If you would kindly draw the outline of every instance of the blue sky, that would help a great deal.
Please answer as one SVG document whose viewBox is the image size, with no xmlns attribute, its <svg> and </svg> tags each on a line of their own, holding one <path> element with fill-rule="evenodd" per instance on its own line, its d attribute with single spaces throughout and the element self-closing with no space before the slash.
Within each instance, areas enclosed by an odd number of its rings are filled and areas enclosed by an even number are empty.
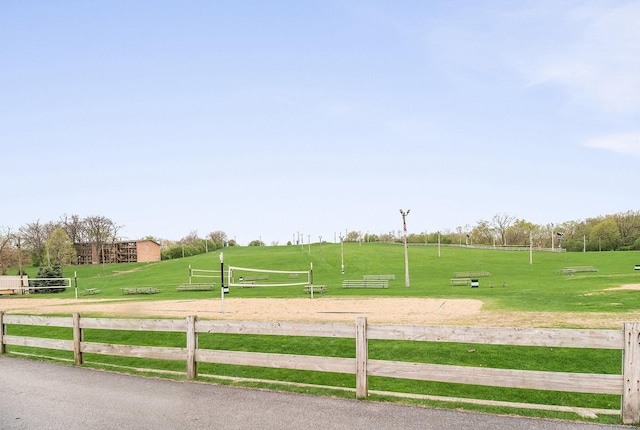
<svg viewBox="0 0 640 430">
<path fill-rule="evenodd" d="M 120 235 L 133 239 L 148 236 L 177 240 L 195 230 L 202 236 L 220 229 L 243 245 L 254 239 L 283 244 L 299 233 L 314 240 L 333 240 L 336 233 L 354 230 L 379 234 L 403 228 L 399 209 L 412 210 L 407 218 L 409 232 L 454 230 L 503 213 L 541 225 L 639 209 L 640 101 L 640 2 L 618 1 L 184 1 L 4 1 L 0 7 L 0 176 L 3 184 L 0 226 L 16 229 L 29 222 L 58 220 L 63 214 L 104 215 L 124 226 Z"/>
</svg>

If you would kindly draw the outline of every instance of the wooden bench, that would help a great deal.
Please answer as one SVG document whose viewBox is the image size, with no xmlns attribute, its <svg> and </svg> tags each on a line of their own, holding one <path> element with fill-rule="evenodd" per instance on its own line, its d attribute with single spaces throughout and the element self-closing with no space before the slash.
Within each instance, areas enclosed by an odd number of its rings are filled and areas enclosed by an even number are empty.
<svg viewBox="0 0 640 430">
<path fill-rule="evenodd" d="M 491 275 L 490 272 L 486 271 L 466 271 L 464 272 L 454 272 L 454 278 L 471 278 L 484 277 L 488 277 Z"/>
<path fill-rule="evenodd" d="M 121 288 L 122 294 L 156 294 L 161 292 L 161 290 L 157 288 L 151 287 L 139 287 L 135 288 Z"/>
<path fill-rule="evenodd" d="M 342 284 L 342 288 L 388 288 L 388 280 L 368 280 L 362 279 L 364 280 L 344 280 Z"/>
<path fill-rule="evenodd" d="M 93 295 L 98 294 L 102 291 L 100 289 L 94 288 L 85 288 L 84 290 L 84 294 L 87 295 Z"/>
<path fill-rule="evenodd" d="M 452 278 L 451 280 L 451 284 L 452 286 L 459 285 L 464 285 L 468 286 L 471 285 L 471 278 Z"/>
<path fill-rule="evenodd" d="M 308 294 L 312 293 L 310 292 L 317 293 L 324 293 L 327 289 L 326 285 L 309 285 L 304 287 L 304 292 Z"/>
<path fill-rule="evenodd" d="M 388 275 L 364 275 L 363 278 L 365 280 L 386 280 L 390 281 L 395 280 L 395 275 L 391 274 L 386 274 Z"/>
<path fill-rule="evenodd" d="M 559 273 L 565 275 L 571 276 L 576 273 L 583 272 L 597 272 L 597 268 L 593 266 L 578 266 L 576 267 L 567 267 L 559 270 Z"/>
<path fill-rule="evenodd" d="M 214 289 L 214 284 L 210 283 L 193 283 L 189 284 L 183 284 L 177 287 L 177 291 L 213 291 Z"/>
<path fill-rule="evenodd" d="M 575 267 L 570 267 L 564 268 L 570 270 L 571 270 L 575 273 L 582 272 L 595 272 L 599 271 L 593 266 L 579 266 Z"/>
</svg>

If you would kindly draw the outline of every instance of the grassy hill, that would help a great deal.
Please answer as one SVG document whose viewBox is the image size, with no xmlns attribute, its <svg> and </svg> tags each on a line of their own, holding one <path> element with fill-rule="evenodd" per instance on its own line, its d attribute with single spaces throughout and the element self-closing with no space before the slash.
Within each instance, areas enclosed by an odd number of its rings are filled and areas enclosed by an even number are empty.
<svg viewBox="0 0 640 430">
<path fill-rule="evenodd" d="M 634 271 L 634 264 L 640 264 L 640 252 L 613 252 L 567 253 L 533 252 L 533 264 L 529 264 L 530 252 L 452 247 L 441 247 L 439 252 L 437 246 L 413 246 L 409 248 L 410 287 L 404 287 L 404 250 L 402 246 L 376 243 L 344 243 L 345 275 L 341 274 L 341 245 L 325 243 L 301 246 L 257 247 L 232 247 L 224 249 L 225 264 L 244 267 L 281 270 L 308 270 L 313 263 L 314 284 L 328 285 L 328 290 L 323 296 L 362 296 L 476 298 L 485 301 L 485 309 L 502 309 L 544 311 L 586 311 L 613 312 L 637 309 L 639 291 L 623 290 L 607 290 L 625 284 L 640 283 L 640 271 Z M 99 288 L 102 292 L 100 297 L 122 297 L 120 288 L 146 286 L 161 288 L 162 294 L 134 297 L 143 300 L 151 300 L 219 296 L 219 280 L 215 278 L 216 292 L 178 292 L 175 287 L 189 281 L 189 268 L 220 270 L 219 251 L 190 257 L 159 262 L 66 267 L 64 277 L 73 277 L 76 272 L 80 294 L 87 288 Z M 229 297 L 305 297 L 301 287 L 284 287 L 232 288 Z M 341 289 L 342 279 L 359 279 L 370 274 L 394 274 L 397 280 L 390 282 L 388 289 Z M 479 288 L 464 286 L 452 286 L 450 281 L 455 272 L 488 271 L 492 276 L 479 278 Z M 595 266 L 598 272 L 579 273 L 569 276 L 560 274 L 559 269 L 576 266 Z M 75 293 L 72 289 L 66 292 L 47 296 L 37 294 L 29 297 L 74 297 Z M 35 276 L 36 268 L 28 268 L 29 276 Z M 194 279 L 194 282 L 208 282 L 214 279 Z"/>
</svg>

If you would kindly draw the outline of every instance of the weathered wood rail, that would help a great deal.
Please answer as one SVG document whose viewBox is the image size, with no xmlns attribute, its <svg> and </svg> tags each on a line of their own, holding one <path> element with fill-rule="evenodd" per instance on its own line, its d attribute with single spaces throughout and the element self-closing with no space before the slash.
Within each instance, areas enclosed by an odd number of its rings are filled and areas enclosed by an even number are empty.
<svg viewBox="0 0 640 430">
<path fill-rule="evenodd" d="M 73 351 L 75 365 L 83 365 L 83 353 L 91 353 L 131 357 L 186 361 L 186 378 L 193 379 L 198 376 L 198 363 L 213 363 L 356 374 L 356 397 L 365 399 L 369 394 L 368 377 L 373 376 L 477 385 L 584 393 L 621 395 L 621 408 L 616 410 L 501 402 L 482 400 L 422 396 L 429 399 L 581 413 L 586 414 L 620 414 L 624 424 L 640 424 L 640 323 L 626 323 L 622 330 L 493 328 L 489 327 L 425 326 L 367 324 L 366 318 L 357 318 L 355 324 L 341 323 L 244 322 L 214 320 L 198 320 L 195 315 L 179 320 L 168 320 L 85 318 L 76 313 L 71 317 L 55 317 L 11 315 L 0 312 L 0 353 L 5 354 L 7 345 L 34 347 Z M 368 341 L 373 339 L 438 342 L 451 342 L 546 347 L 610 349 L 623 351 L 622 374 L 593 374 L 504 369 L 374 360 L 368 359 Z M 356 358 L 344 358 L 202 349 L 198 347 L 198 333 L 209 333 L 356 338 Z M 186 333 L 186 347 L 156 347 L 85 342 L 82 331 L 86 329 L 131 330 L 181 332 Z M 61 340 L 7 335 L 7 327 L 12 324 L 71 328 L 73 332 L 73 340 Z"/>
</svg>

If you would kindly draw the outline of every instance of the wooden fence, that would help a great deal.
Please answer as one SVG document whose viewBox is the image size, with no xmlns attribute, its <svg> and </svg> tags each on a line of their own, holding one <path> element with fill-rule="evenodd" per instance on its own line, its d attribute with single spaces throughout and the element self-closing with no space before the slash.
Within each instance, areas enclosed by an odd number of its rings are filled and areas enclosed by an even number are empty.
<svg viewBox="0 0 640 430">
<path fill-rule="evenodd" d="M 625 323 L 623 330 L 557 329 L 532 329 L 438 326 L 391 325 L 367 324 L 366 318 L 357 318 L 355 324 L 341 323 L 243 322 L 215 320 L 199 320 L 194 316 L 178 320 L 165 320 L 94 318 L 85 318 L 76 313 L 71 317 L 57 317 L 10 315 L 0 312 L 0 353 L 5 354 L 7 345 L 74 351 L 75 365 L 82 365 L 84 353 L 91 353 L 130 357 L 185 361 L 187 379 L 198 377 L 198 363 L 213 363 L 356 374 L 356 398 L 365 398 L 371 393 L 393 394 L 371 391 L 368 387 L 368 377 L 373 376 L 489 386 L 584 393 L 621 395 L 621 409 L 614 410 L 557 406 L 413 395 L 405 395 L 410 397 L 500 406 L 541 409 L 589 414 L 621 414 L 624 424 L 640 424 L 640 323 Z M 368 341 L 372 339 L 550 347 L 611 349 L 623 351 L 622 374 L 593 374 L 485 368 L 368 359 Z M 349 338 L 356 338 L 356 358 L 345 358 L 201 349 L 198 345 L 198 333 L 212 333 Z M 83 341 L 83 329 L 129 330 L 179 332 L 186 333 L 185 348 L 106 344 Z M 58 327 L 67 327 L 73 329 L 73 340 L 49 339 L 7 335 L 7 326 L 12 324 Z"/>
</svg>

